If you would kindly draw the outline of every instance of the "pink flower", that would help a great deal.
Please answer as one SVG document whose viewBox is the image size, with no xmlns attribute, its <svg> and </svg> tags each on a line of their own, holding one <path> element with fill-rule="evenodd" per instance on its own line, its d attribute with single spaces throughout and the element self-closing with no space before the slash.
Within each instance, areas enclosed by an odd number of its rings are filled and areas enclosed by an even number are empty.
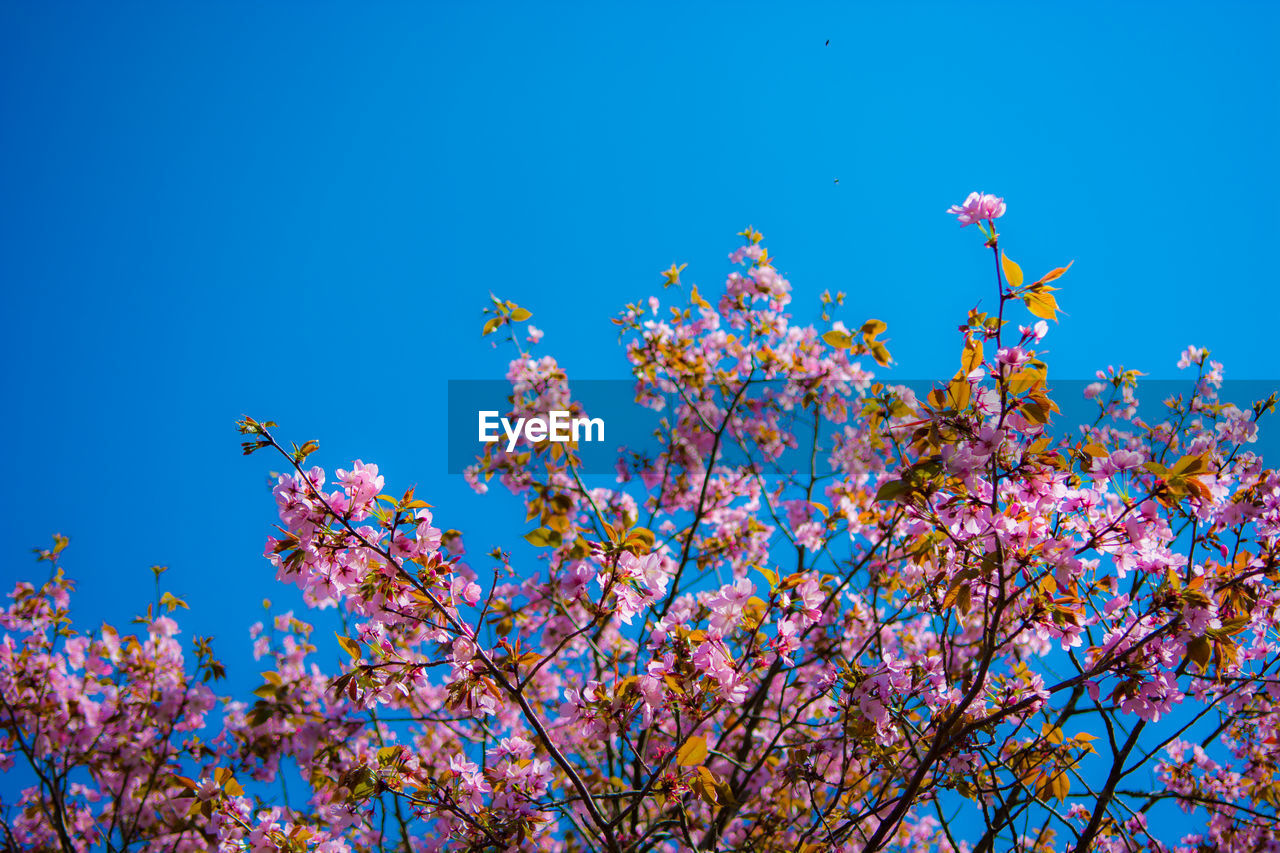
<svg viewBox="0 0 1280 853">
<path fill-rule="evenodd" d="M 708 597 L 707 604 L 714 610 L 740 610 L 755 592 L 755 584 L 746 578 L 738 578 L 733 584 L 723 586 L 720 590 Z"/>
<path fill-rule="evenodd" d="M 998 349 L 997 357 L 998 361 L 1011 367 L 1016 368 L 1028 363 L 1031 359 L 1031 354 L 1019 347 L 1011 347 Z"/>
<path fill-rule="evenodd" d="M 469 605 L 475 605 L 478 601 L 482 593 L 482 591 L 478 584 L 464 577 L 454 577 L 451 583 L 451 590 L 455 601 L 459 600 L 464 601 Z"/>
<path fill-rule="evenodd" d="M 731 585 L 726 585 L 706 599 L 706 605 L 712 609 L 710 624 L 714 629 L 722 631 L 731 631 L 741 618 L 743 609 L 755 591 L 755 585 L 749 579 L 739 578 Z"/>
<path fill-rule="evenodd" d="M 1119 470 L 1126 470 L 1138 467 L 1143 463 L 1144 458 L 1142 454 L 1134 451 L 1126 450 L 1115 450 L 1109 457 L 1112 464 Z"/>
<path fill-rule="evenodd" d="M 946 212 L 950 214 L 957 215 L 962 227 L 978 222 L 983 219 L 992 220 L 1001 216 L 1005 213 L 1006 205 L 1003 199 L 990 194 L 983 194 L 974 191 L 966 199 L 963 205 L 952 205 Z"/>
<path fill-rule="evenodd" d="M 1024 340 L 1032 340 L 1037 343 L 1044 338 L 1048 330 L 1047 321 L 1041 320 L 1029 327 L 1020 325 L 1019 330 Z"/>
<path fill-rule="evenodd" d="M 489 748 L 488 753 L 491 757 L 497 758 L 510 757 L 516 760 L 528 758 L 534 753 L 534 745 L 525 738 L 518 736 L 503 737 L 497 745 Z"/>
<path fill-rule="evenodd" d="M 442 535 L 440 530 L 432 525 L 432 514 L 429 509 L 419 509 L 416 515 L 417 523 L 415 533 L 417 540 L 418 552 L 424 554 L 436 550 L 440 547 Z"/>
<path fill-rule="evenodd" d="M 722 640 L 717 634 L 713 633 L 710 637 L 695 649 L 691 660 L 697 670 L 716 680 L 725 699 L 734 704 L 742 702 L 746 696 L 747 689 L 735 667 L 734 660 L 726 653 Z"/>
<path fill-rule="evenodd" d="M 797 624 L 789 617 L 779 621 L 777 627 L 777 636 L 774 642 L 774 649 L 788 666 L 793 663 L 791 654 L 800 648 Z"/>
<path fill-rule="evenodd" d="M 361 460 L 356 460 L 351 471 L 337 469 L 336 473 L 339 481 L 343 484 L 347 495 L 357 504 L 364 503 L 371 500 L 382 490 L 384 483 L 384 478 L 378 474 L 378 468 L 375 464 L 364 465 Z"/>
<path fill-rule="evenodd" d="M 1177 364 L 1177 368 L 1184 369 L 1188 367 L 1192 364 L 1200 365 L 1209 352 L 1206 348 L 1198 347 L 1193 345 L 1187 347 L 1181 355 Z"/>
<path fill-rule="evenodd" d="M 824 541 L 825 527 L 821 522 L 809 522 L 799 526 L 795 530 L 795 540 L 797 544 L 815 552 L 820 551 Z"/>
<path fill-rule="evenodd" d="M 452 646 L 454 661 L 458 663 L 463 663 L 471 660 L 476 655 L 476 646 L 474 642 L 468 638 L 464 637 L 458 637 L 454 641 Z"/>
</svg>

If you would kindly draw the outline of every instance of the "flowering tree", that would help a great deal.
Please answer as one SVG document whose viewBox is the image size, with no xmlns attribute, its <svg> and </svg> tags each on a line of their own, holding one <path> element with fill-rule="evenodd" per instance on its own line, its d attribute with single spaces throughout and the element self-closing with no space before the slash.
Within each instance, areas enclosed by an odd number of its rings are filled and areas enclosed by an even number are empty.
<svg viewBox="0 0 1280 853">
<path fill-rule="evenodd" d="M 379 468 L 359 462 L 328 477 L 306 461 L 318 445 L 284 446 L 271 423 L 244 418 L 245 452 L 278 451 L 291 467 L 273 489 L 282 525 L 265 549 L 279 581 L 300 587 L 309 606 L 336 609 L 341 628 L 333 640 L 287 613 L 254 630 L 254 653 L 272 666 L 251 701 L 217 699 L 209 686 L 223 674 L 206 641 L 196 640 L 190 675 L 171 615 L 183 602 L 161 594 L 143 619 L 144 634 L 78 633 L 69 617 L 70 582 L 57 565 L 65 539 L 40 555 L 54 567 L 46 583 L 15 587 L 0 648 L 0 751 L 19 793 L 3 795 L 5 837 L 10 849 L 422 851 L 1279 850 L 1277 769 L 1280 476 L 1246 448 L 1275 398 L 1242 409 L 1219 400 L 1222 368 L 1193 346 L 1180 361 L 1196 375 L 1155 424 L 1138 417 L 1138 372 L 1108 370 L 1087 391 L 1097 418 L 1060 438 L 1047 429 L 1057 411 L 1039 344 L 1056 318 L 1055 269 L 1032 283 L 1002 251 L 995 228 L 1004 200 L 976 193 L 949 211 L 980 230 L 994 259 L 994 311 L 972 310 L 959 331 L 960 369 L 923 395 L 877 380 L 862 363 L 890 364 L 880 320 L 852 328 L 831 319 L 845 297 L 823 295 L 824 331 L 790 322 L 790 288 L 751 227 L 714 304 L 694 286 L 664 310 L 657 296 L 630 306 L 617 319 L 641 406 L 665 406 L 659 453 L 624 455 L 609 485 L 592 485 L 574 443 L 492 444 L 467 475 L 479 491 L 495 481 L 523 498 L 533 562 L 497 549 L 477 559 L 414 492 L 386 495 Z M 542 333 L 517 334 L 529 311 L 495 298 L 483 331 L 511 342 L 511 415 L 583 410 L 555 359 L 530 353 Z M 312 658 L 339 645 L 351 660 L 328 674 Z M 671 266 L 664 291 L 683 294 L 682 267 Z M 1013 313 L 1036 317 L 1011 332 Z"/>
</svg>

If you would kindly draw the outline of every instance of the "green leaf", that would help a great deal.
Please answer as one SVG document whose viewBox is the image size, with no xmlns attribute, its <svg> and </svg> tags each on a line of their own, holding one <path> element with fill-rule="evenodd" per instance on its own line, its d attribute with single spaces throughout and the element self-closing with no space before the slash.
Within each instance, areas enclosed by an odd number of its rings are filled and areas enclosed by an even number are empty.
<svg viewBox="0 0 1280 853">
<path fill-rule="evenodd" d="M 487 336 L 498 328 L 499 328 L 503 321 L 503 319 L 499 317 L 493 317 L 486 322 L 483 327 L 482 336 Z"/>
<path fill-rule="evenodd" d="M 516 322 L 524 322 L 531 318 L 532 312 L 522 307 L 516 307 L 511 313 L 510 318 Z"/>
</svg>

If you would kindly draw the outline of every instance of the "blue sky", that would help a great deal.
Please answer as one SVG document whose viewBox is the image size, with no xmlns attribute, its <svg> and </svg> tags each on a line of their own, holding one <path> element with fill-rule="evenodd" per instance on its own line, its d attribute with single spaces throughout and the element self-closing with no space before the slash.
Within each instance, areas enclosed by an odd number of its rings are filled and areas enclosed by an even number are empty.
<svg viewBox="0 0 1280 853">
<path fill-rule="evenodd" d="M 524 528 L 509 496 L 476 497 L 443 470 L 446 380 L 500 378 L 507 358 L 478 336 L 489 290 L 527 306 L 571 377 L 624 377 L 612 314 L 660 287 L 659 269 L 687 261 L 686 279 L 717 288 L 744 225 L 755 224 L 796 288 L 796 317 L 817 321 L 817 295 L 827 287 L 851 294 L 844 320 L 885 319 L 899 378 L 951 375 L 963 312 L 990 293 L 990 257 L 943 210 L 977 188 L 1007 197 L 1003 245 L 1033 275 L 1075 259 L 1059 300 L 1069 314 L 1048 338 L 1054 375 L 1078 380 L 1111 362 L 1172 378 L 1178 352 L 1190 342 L 1210 347 L 1234 378 L 1275 379 L 1276 134 L 1280 118 L 1275 4 L 834 4 L 799 8 L 736 4 L 232 4 L 6 4 L 0 8 L 0 288 L 7 325 L 0 342 L 8 487 L 0 495 L 3 586 L 36 571 L 28 550 L 58 530 L 73 537 L 65 562 L 82 589 L 76 610 L 86 625 L 125 621 L 150 599 L 150 564 L 169 564 L 168 586 L 192 604 L 185 631 L 212 635 L 237 678 L 255 678 L 246 633 L 265 595 L 287 602 L 259 554 L 273 518 L 262 458 L 242 459 L 232 424 L 243 412 L 280 421 L 288 439 L 318 438 L 329 470 L 358 457 L 380 464 L 397 490 L 416 482 L 445 525 L 465 529 L 473 554 L 517 541 Z"/>
</svg>

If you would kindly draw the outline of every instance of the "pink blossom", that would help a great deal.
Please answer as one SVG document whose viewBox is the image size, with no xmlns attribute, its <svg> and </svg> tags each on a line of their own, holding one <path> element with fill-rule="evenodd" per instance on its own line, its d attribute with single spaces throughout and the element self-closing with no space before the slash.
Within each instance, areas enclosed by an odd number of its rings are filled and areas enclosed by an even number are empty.
<svg viewBox="0 0 1280 853">
<path fill-rule="evenodd" d="M 961 205 L 952 205 L 946 212 L 950 214 L 957 215 L 962 227 L 984 220 L 992 220 L 1001 216 L 1005 213 L 1006 207 L 1004 200 L 993 195 L 972 192 Z"/>
<path fill-rule="evenodd" d="M 1002 348 L 998 350 L 997 359 L 1000 363 L 1013 368 L 1017 368 L 1029 362 L 1032 358 L 1032 354 L 1025 351 L 1020 347 L 1014 347 Z"/>
<path fill-rule="evenodd" d="M 1177 363 L 1177 368 L 1184 369 L 1194 364 L 1199 366 L 1209 354 L 1208 349 L 1192 345 L 1187 347 L 1181 355 Z"/>
<path fill-rule="evenodd" d="M 1019 331 L 1025 341 L 1038 342 L 1044 338 L 1048 331 L 1048 326 L 1047 322 L 1043 320 L 1039 320 L 1030 327 L 1019 325 Z"/>
</svg>

